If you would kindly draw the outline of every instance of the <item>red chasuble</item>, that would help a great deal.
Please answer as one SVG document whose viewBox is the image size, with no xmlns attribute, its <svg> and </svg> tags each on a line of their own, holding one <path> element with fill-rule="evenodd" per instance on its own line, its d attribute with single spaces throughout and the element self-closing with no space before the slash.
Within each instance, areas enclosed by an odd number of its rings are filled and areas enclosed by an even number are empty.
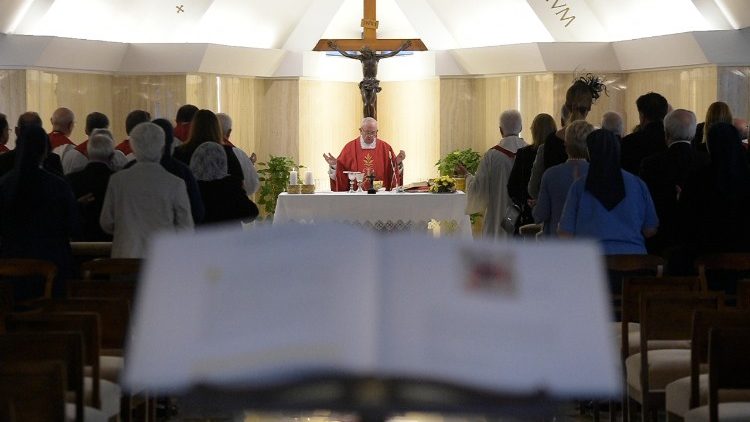
<svg viewBox="0 0 750 422">
<path fill-rule="evenodd" d="M 393 168 L 392 163 L 396 156 L 393 151 L 390 145 L 384 141 L 377 139 L 375 149 L 362 149 L 359 137 L 346 144 L 341 153 L 337 159 L 336 182 L 336 186 L 333 186 L 333 180 L 331 189 L 335 191 L 348 191 L 349 187 L 349 182 L 348 175 L 343 171 L 357 171 L 365 173 L 373 169 L 376 176 L 375 180 L 379 180 L 383 181 L 383 186 L 388 190 L 395 186 L 393 178 Z M 365 180 L 363 189 L 369 188 L 369 181 Z M 392 158 L 389 160 L 389 151 Z M 401 178 L 401 174 L 396 177 Z"/>
<path fill-rule="evenodd" d="M 125 139 L 119 144 L 115 147 L 115 149 L 120 151 L 126 156 L 132 153 L 133 151 L 131 146 L 130 145 L 129 139 Z"/>
<path fill-rule="evenodd" d="M 77 146 L 76 146 L 75 150 L 79 152 L 87 158 L 88 158 L 88 154 L 87 149 L 88 139 L 86 139 L 86 140 Z"/>
<path fill-rule="evenodd" d="M 53 150 L 58 147 L 66 144 L 75 145 L 69 138 L 60 132 L 54 131 L 49 134 L 50 149 Z"/>
<path fill-rule="evenodd" d="M 9 150 L 6 145 L 0 145 L 0 154 L 3 153 L 8 152 Z"/>
</svg>

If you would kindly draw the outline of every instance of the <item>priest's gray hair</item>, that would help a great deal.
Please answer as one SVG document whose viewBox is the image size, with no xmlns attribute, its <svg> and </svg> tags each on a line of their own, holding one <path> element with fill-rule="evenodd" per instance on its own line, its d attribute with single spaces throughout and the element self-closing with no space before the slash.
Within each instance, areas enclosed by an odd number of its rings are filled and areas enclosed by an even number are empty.
<svg viewBox="0 0 750 422">
<path fill-rule="evenodd" d="M 624 122 L 622 117 L 619 113 L 612 111 L 608 111 L 602 115 L 601 128 L 609 131 L 613 133 L 619 137 L 622 137 L 624 133 Z"/>
<path fill-rule="evenodd" d="M 228 134 L 232 129 L 232 119 L 228 114 L 224 113 L 217 113 L 216 116 L 219 122 L 220 127 L 224 138 L 228 138 Z"/>
<path fill-rule="evenodd" d="M 101 132 L 91 135 L 87 146 L 88 156 L 90 161 L 108 162 L 113 154 L 114 152 L 114 144 L 113 139 L 106 134 Z"/>
<path fill-rule="evenodd" d="M 372 117 L 364 117 L 361 121 L 360 128 L 364 126 L 366 124 L 364 123 L 371 122 L 377 124 L 377 120 Z"/>
<path fill-rule="evenodd" d="M 161 158 L 163 149 L 165 144 L 165 138 L 164 131 L 158 125 L 148 122 L 143 122 L 133 128 L 129 136 L 132 148 L 136 157 L 139 162 L 159 162 Z"/>
<path fill-rule="evenodd" d="M 683 109 L 676 109 L 666 115 L 664 119 L 664 125 L 666 138 L 668 143 L 677 140 L 684 140 L 691 141 L 695 135 L 697 124 L 697 119 L 695 114 L 691 111 Z"/>
<path fill-rule="evenodd" d="M 228 172 L 227 155 L 224 148 L 220 145 L 214 142 L 205 142 L 196 148 L 190 160 L 190 169 L 197 181 L 209 181 L 221 179 L 228 176 Z"/>
<path fill-rule="evenodd" d="M 507 110 L 502 112 L 499 119 L 499 127 L 502 129 L 504 136 L 515 135 L 521 134 L 522 126 L 522 116 L 518 110 Z"/>
<path fill-rule="evenodd" d="M 93 136 L 97 134 L 101 134 L 109 137 L 112 141 L 114 144 L 114 136 L 110 130 L 108 129 L 102 128 L 98 128 L 91 131 L 90 136 Z"/>
</svg>

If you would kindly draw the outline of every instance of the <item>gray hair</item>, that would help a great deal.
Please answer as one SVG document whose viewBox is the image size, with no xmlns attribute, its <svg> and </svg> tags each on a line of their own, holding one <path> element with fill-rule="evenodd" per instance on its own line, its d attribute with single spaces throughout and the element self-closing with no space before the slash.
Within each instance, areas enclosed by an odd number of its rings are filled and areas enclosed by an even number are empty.
<svg viewBox="0 0 750 422">
<path fill-rule="evenodd" d="M 225 178 L 228 174 L 227 155 L 224 148 L 220 145 L 214 142 L 205 142 L 196 148 L 190 160 L 190 169 L 197 181 L 210 181 Z"/>
<path fill-rule="evenodd" d="M 114 140 L 106 134 L 101 132 L 92 135 L 90 138 L 87 146 L 88 156 L 91 161 L 95 161 L 108 162 L 114 152 Z"/>
<path fill-rule="evenodd" d="M 362 127 L 366 124 L 364 123 L 371 122 L 377 124 L 377 120 L 372 117 L 364 117 L 361 121 L 360 127 Z"/>
<path fill-rule="evenodd" d="M 159 162 L 161 158 L 163 149 L 165 144 L 165 137 L 163 129 L 155 124 L 148 122 L 143 122 L 134 127 L 129 136 L 134 154 L 139 162 Z"/>
<path fill-rule="evenodd" d="M 503 132 L 503 136 L 516 135 L 520 134 L 522 127 L 522 118 L 520 112 L 517 110 L 507 110 L 502 112 L 499 118 L 499 125 Z"/>
<path fill-rule="evenodd" d="M 622 117 L 619 113 L 612 111 L 608 111 L 602 115 L 601 128 L 609 131 L 613 133 L 619 137 L 622 137 L 624 133 L 624 122 Z"/>
<path fill-rule="evenodd" d="M 89 137 L 99 134 L 107 136 L 114 142 L 114 136 L 110 130 L 108 129 L 102 128 L 99 128 L 92 130 Z"/>
<path fill-rule="evenodd" d="M 589 123 L 584 120 L 576 120 L 566 126 L 565 135 L 565 148 L 569 158 L 588 158 L 588 153 L 586 139 L 589 134 L 594 131 L 594 127 Z"/>
<path fill-rule="evenodd" d="M 674 141 L 681 140 L 691 141 L 695 135 L 697 123 L 696 115 L 691 111 L 683 109 L 675 109 L 675 110 L 667 114 L 664 119 L 664 125 L 665 133 L 668 144 L 670 144 Z"/>
<path fill-rule="evenodd" d="M 231 118 L 228 114 L 224 113 L 217 113 L 216 116 L 219 122 L 220 128 L 222 132 L 222 137 L 227 138 L 228 132 L 232 130 L 232 123 L 233 123 Z"/>
</svg>

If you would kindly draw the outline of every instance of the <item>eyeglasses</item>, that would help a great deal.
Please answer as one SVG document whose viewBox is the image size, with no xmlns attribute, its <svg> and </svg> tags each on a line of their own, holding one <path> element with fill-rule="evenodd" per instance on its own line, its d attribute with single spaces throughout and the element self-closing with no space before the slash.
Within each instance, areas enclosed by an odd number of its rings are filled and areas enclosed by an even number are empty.
<svg viewBox="0 0 750 422">
<path fill-rule="evenodd" d="M 370 131 L 366 131 L 360 128 L 360 131 L 363 135 L 368 136 L 372 136 L 377 135 L 378 131 L 379 130 Z"/>
</svg>

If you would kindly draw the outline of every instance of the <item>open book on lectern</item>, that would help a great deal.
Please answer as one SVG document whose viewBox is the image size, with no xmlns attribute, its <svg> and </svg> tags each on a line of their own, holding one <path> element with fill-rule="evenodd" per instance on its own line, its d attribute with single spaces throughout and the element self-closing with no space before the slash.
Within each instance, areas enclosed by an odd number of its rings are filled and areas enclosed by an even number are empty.
<svg viewBox="0 0 750 422">
<path fill-rule="evenodd" d="M 598 246 L 589 242 L 495 243 L 432 238 L 416 234 L 383 235 L 344 225 L 262 227 L 243 232 L 224 230 L 158 236 L 151 245 L 139 288 L 123 380 L 127 388 L 169 392 L 181 391 L 198 384 L 270 386 L 326 375 L 401 377 L 432 380 L 491 391 L 527 393 L 542 391 L 559 396 L 616 395 L 620 387 L 615 348 L 611 333 L 609 300 Z"/>
</svg>

